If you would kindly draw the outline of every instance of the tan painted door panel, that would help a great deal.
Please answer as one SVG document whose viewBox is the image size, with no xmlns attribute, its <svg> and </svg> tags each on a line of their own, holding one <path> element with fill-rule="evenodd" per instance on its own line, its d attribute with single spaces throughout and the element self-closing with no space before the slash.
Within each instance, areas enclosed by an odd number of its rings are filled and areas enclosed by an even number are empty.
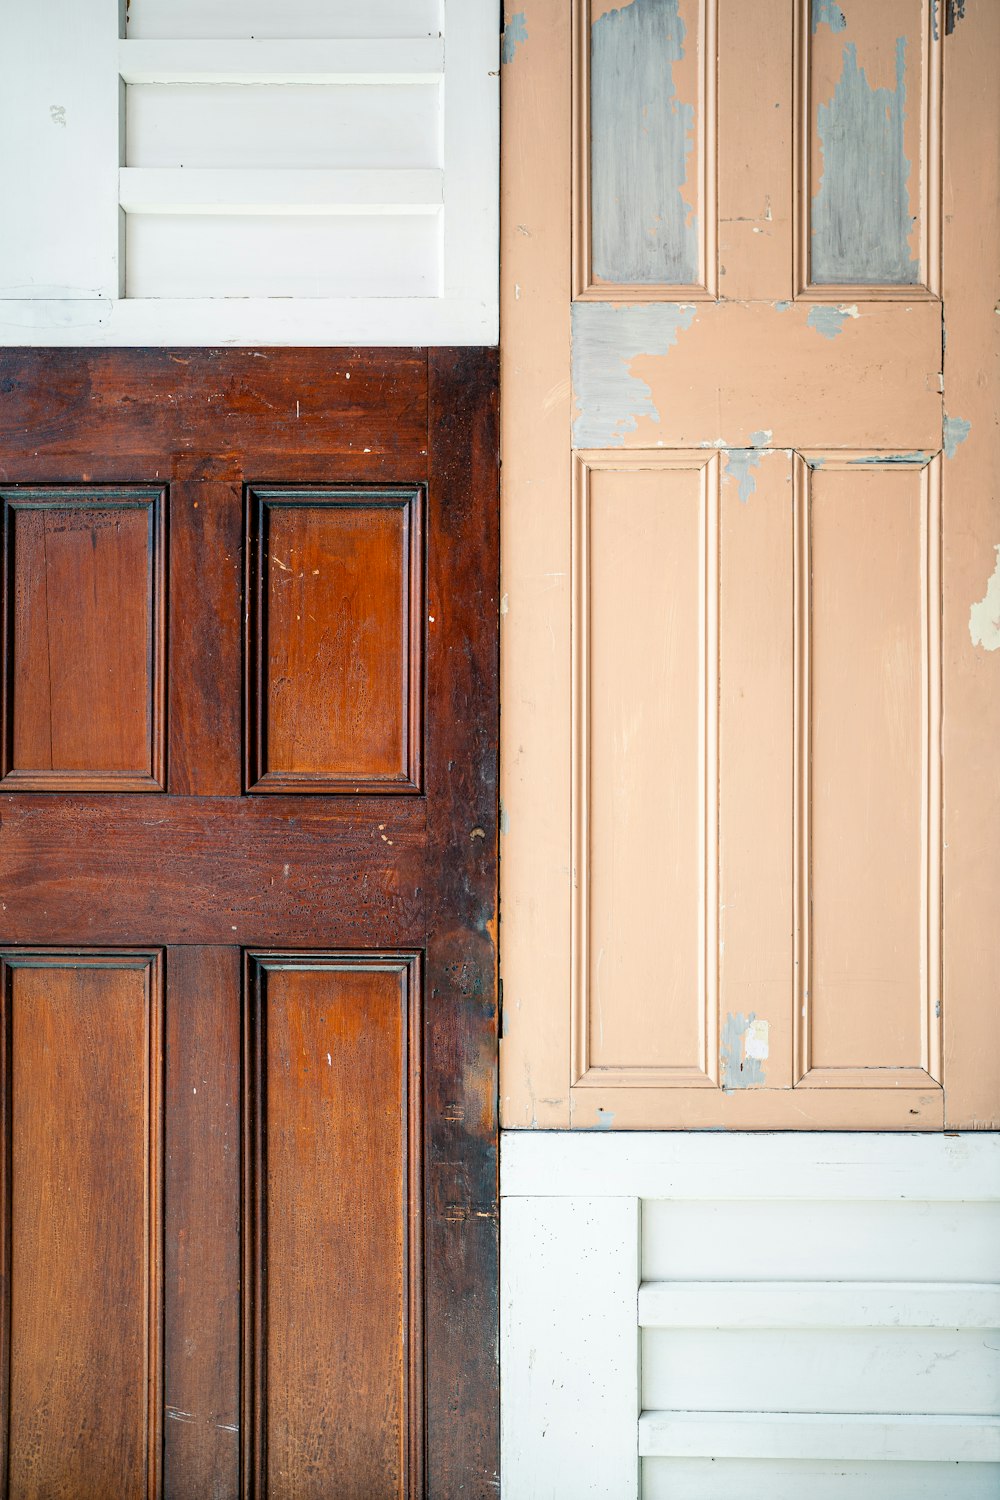
<svg viewBox="0 0 1000 1500">
<path fill-rule="evenodd" d="M 941 1129 L 1000 1125 L 1000 930 L 994 916 L 1000 877 L 1000 595 L 997 582 L 996 239 L 1000 206 L 1000 10 L 946 0 L 759 0 L 511 1 L 504 50 L 503 338 L 504 342 L 504 1123 L 515 1126 Z"/>
</svg>

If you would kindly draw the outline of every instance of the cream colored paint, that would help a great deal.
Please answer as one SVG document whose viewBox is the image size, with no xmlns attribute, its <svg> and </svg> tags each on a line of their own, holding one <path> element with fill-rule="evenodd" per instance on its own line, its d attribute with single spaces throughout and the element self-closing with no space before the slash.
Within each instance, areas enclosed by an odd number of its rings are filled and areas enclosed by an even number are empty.
<svg viewBox="0 0 1000 1500">
<path fill-rule="evenodd" d="M 932 39 L 928 6 L 903 0 L 813 37 L 805 4 L 727 0 L 698 11 L 698 28 L 718 27 L 718 109 L 694 126 L 717 161 L 718 301 L 702 289 L 581 288 L 570 311 L 570 248 L 586 239 L 587 194 L 572 194 L 574 53 L 579 190 L 580 32 L 558 0 L 524 0 L 526 39 L 505 71 L 503 207 L 504 529 L 504 928 L 503 1121 L 508 1126 L 918 1129 L 997 1123 L 1000 1116 L 1000 937 L 990 916 L 1000 875 L 999 704 L 987 563 L 996 540 L 995 318 L 999 108 L 989 80 L 1000 58 L 1000 16 L 971 11 L 945 42 Z M 818 104 L 830 98 L 846 41 L 876 89 L 896 80 L 897 35 L 906 35 L 906 149 L 922 285 L 823 287 L 801 292 Z M 942 130 L 938 71 L 944 66 L 951 114 Z M 935 251 L 946 182 L 943 268 Z"/>
</svg>

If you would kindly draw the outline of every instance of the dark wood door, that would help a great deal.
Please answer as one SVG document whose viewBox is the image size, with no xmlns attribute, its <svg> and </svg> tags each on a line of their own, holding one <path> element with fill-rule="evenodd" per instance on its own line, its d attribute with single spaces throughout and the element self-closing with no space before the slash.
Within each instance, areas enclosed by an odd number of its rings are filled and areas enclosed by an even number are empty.
<svg viewBox="0 0 1000 1500">
<path fill-rule="evenodd" d="M 0 495 L 4 524 L 2 783 L 0 789 L 3 1135 L 2 1485 L 11 1500 L 245 1497 L 292 1500 L 496 1494 L 496 981 L 498 506 L 494 351 L 6 351 L 0 355 Z"/>
</svg>

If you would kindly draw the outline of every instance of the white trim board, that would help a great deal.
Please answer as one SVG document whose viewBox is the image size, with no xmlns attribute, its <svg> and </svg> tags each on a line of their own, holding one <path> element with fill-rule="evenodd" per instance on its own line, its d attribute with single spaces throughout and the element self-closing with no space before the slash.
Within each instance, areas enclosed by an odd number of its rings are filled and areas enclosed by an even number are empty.
<svg viewBox="0 0 1000 1500">
<path fill-rule="evenodd" d="M 904 1133 L 622 1132 L 548 1132 L 506 1131 L 501 1138 L 501 1196 L 604 1196 L 697 1199 L 899 1199 L 954 1201 L 1000 1197 L 1000 1134 L 925 1135 Z"/>
</svg>

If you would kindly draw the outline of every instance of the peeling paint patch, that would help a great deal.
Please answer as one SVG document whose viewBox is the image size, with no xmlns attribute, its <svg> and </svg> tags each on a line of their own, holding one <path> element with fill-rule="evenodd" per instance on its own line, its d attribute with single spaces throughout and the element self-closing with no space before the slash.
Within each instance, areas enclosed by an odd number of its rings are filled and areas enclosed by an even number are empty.
<svg viewBox="0 0 1000 1500">
<path fill-rule="evenodd" d="M 743 503 L 747 503 L 751 495 L 756 490 L 756 481 L 753 472 L 759 464 L 762 456 L 762 449 L 756 448 L 729 449 L 723 481 L 736 480 L 738 487 L 738 498 Z"/>
<path fill-rule="evenodd" d="M 573 391 L 578 413 L 574 421 L 573 440 L 577 447 L 623 446 L 625 434 L 636 430 L 640 416 L 659 423 L 660 417 L 649 385 L 630 370 L 631 361 L 640 356 L 665 354 L 676 344 L 679 333 L 692 325 L 696 310 L 692 304 L 656 303 L 620 306 L 608 303 L 579 302 L 572 305 L 572 349 Z"/>
<path fill-rule="evenodd" d="M 843 12 L 834 0 L 812 0 L 812 33 L 816 33 L 820 24 L 827 24 L 833 32 L 843 31 L 846 27 L 846 19 Z"/>
<path fill-rule="evenodd" d="M 966 440 L 971 430 L 971 422 L 960 418 L 951 417 L 946 414 L 943 425 L 943 446 L 946 457 L 950 459 L 954 457 L 957 447 Z"/>
<path fill-rule="evenodd" d="M 842 72 L 832 98 L 817 108 L 817 126 L 823 157 L 822 178 L 812 206 L 811 276 L 815 283 L 853 282 L 912 285 L 919 280 L 919 265 L 908 246 L 912 223 L 907 186 L 911 167 L 904 150 L 904 126 L 906 99 L 906 37 L 896 40 L 896 88 L 872 87 L 859 63 L 854 42 L 844 44 Z"/>
<path fill-rule="evenodd" d="M 510 831 L 510 821 L 509 814 L 502 800 L 500 803 L 500 813 L 499 828 L 501 835 L 507 836 Z"/>
<path fill-rule="evenodd" d="M 756 1014 L 729 1013 L 724 1024 L 721 1046 L 721 1057 L 723 1069 L 723 1088 L 727 1090 L 763 1086 L 766 1082 L 763 1065 L 769 1050 L 769 1027 L 767 1021 L 757 1019 Z"/>
<path fill-rule="evenodd" d="M 989 580 L 984 598 L 971 606 L 969 626 L 971 639 L 974 646 L 979 646 L 988 651 L 1000 650 L 1000 544 L 995 549 L 997 560 L 994 572 Z"/>
<path fill-rule="evenodd" d="M 591 30 L 591 182 L 593 271 L 596 277 L 614 284 L 695 283 L 698 273 L 698 241 L 696 220 L 681 190 L 687 180 L 688 160 L 694 144 L 695 104 L 678 99 L 673 74 L 674 64 L 683 58 L 686 27 L 679 13 L 679 0 L 632 0 L 631 4 L 608 10 L 594 21 Z"/>
<path fill-rule="evenodd" d="M 820 304 L 815 304 L 810 307 L 806 324 L 828 339 L 833 339 L 840 334 L 848 318 L 858 318 L 857 308 Z"/>
<path fill-rule="evenodd" d="M 784 312 L 790 309 L 793 305 L 791 301 L 785 300 L 775 302 L 774 306 L 776 311 L 780 312 Z"/>
<path fill-rule="evenodd" d="M 600 1130 L 609 1130 L 613 1127 L 614 1117 L 614 1111 L 598 1108 L 597 1113 L 598 1118 L 596 1128 Z"/>
<path fill-rule="evenodd" d="M 938 13 L 938 6 L 939 0 L 931 0 L 931 16 L 932 38 L 935 41 L 939 40 Z"/>
<path fill-rule="evenodd" d="M 518 46 L 527 42 L 528 36 L 525 13 L 521 11 L 514 14 L 504 27 L 502 46 L 502 64 L 509 64 L 514 61 Z"/>
<path fill-rule="evenodd" d="M 770 443 L 773 436 L 773 429 L 760 429 L 750 434 L 749 443 L 752 448 L 765 447 Z"/>
</svg>

